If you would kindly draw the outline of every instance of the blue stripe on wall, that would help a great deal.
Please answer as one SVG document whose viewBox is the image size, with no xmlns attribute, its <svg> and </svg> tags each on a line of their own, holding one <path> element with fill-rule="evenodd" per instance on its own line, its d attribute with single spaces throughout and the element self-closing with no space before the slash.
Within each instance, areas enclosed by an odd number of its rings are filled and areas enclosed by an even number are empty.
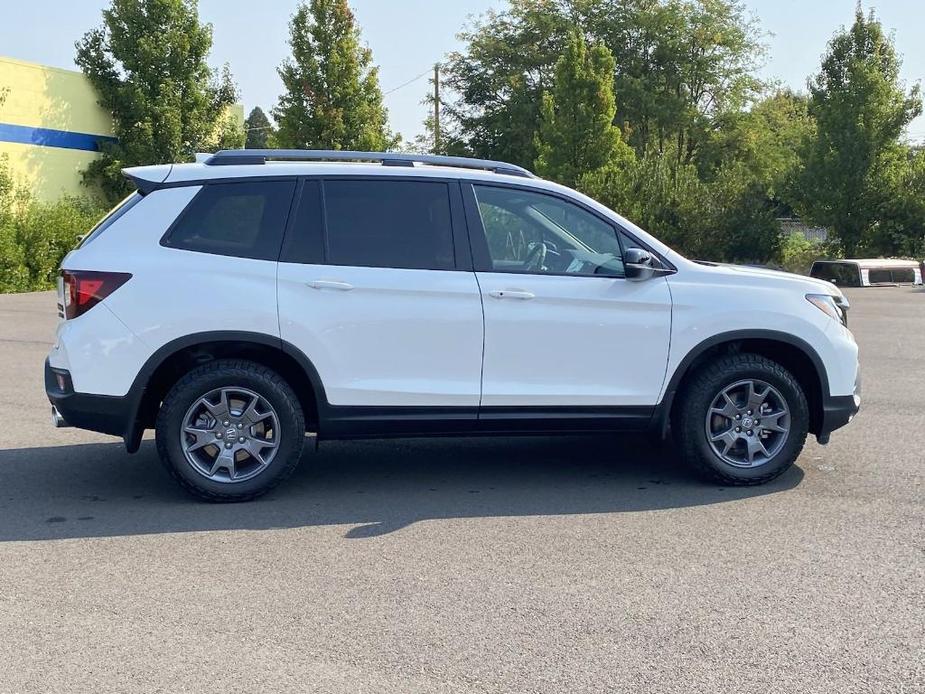
<svg viewBox="0 0 925 694">
<path fill-rule="evenodd" d="M 116 138 L 109 136 L 80 133 L 51 129 L 0 123 L 0 141 L 49 147 L 63 148 L 90 151 L 100 151 L 100 142 L 117 142 Z"/>
</svg>

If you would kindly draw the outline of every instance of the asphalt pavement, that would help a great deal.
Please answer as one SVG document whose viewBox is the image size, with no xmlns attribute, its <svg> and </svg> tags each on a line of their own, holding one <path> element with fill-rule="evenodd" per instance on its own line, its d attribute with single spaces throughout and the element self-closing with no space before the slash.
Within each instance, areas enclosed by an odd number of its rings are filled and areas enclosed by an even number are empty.
<svg viewBox="0 0 925 694">
<path fill-rule="evenodd" d="M 923 692 L 925 678 L 925 291 L 903 287 L 850 290 L 850 321 L 861 346 L 864 391 L 861 413 L 824 448 L 811 440 L 793 470 L 769 485 L 744 490 L 702 483 L 676 461 L 671 447 L 652 449 L 645 439 L 612 436 L 326 443 L 307 453 L 294 477 L 268 496 L 249 504 L 211 505 L 187 497 L 161 469 L 150 437 L 133 457 L 112 437 L 51 426 L 41 369 L 57 321 L 52 293 L 0 295 L 0 692 L 589 692 Z"/>
</svg>

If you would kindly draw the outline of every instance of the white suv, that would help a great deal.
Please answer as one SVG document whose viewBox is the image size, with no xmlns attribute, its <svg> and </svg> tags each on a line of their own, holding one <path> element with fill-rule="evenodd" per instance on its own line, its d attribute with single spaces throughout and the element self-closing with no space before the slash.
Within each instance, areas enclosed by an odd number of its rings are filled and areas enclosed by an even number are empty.
<svg viewBox="0 0 925 694">
<path fill-rule="evenodd" d="M 770 271 L 689 261 L 596 201 L 509 164 L 473 159 L 382 153 L 243 150 L 221 152 L 195 163 L 126 169 L 138 190 L 97 226 L 61 264 L 59 329 L 46 365 L 46 388 L 56 423 L 122 436 L 130 453 L 138 449 L 144 429 L 155 428 L 158 452 L 170 473 L 189 491 L 212 500 L 246 500 L 269 490 L 298 464 L 306 434 L 327 438 L 648 430 L 663 438 L 671 428 L 686 461 L 723 484 L 758 484 L 774 478 L 794 463 L 809 431 L 822 443 L 859 410 L 858 348 L 846 324 L 847 300 L 832 283 Z"/>
</svg>

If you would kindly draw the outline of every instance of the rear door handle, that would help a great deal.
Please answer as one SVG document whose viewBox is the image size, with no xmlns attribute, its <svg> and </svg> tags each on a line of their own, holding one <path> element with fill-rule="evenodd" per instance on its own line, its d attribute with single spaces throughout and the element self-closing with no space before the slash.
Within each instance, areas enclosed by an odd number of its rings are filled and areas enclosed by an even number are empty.
<svg viewBox="0 0 925 694">
<path fill-rule="evenodd" d="M 332 280 L 315 280 L 307 283 L 311 288 L 318 289 L 331 289 L 343 291 L 348 291 L 354 289 L 353 285 L 345 282 Z"/>
<path fill-rule="evenodd" d="M 509 289 L 502 290 L 494 290 L 489 292 L 489 295 L 495 298 L 502 299 L 512 299 L 527 300 L 535 298 L 535 294 L 529 291 Z"/>
</svg>

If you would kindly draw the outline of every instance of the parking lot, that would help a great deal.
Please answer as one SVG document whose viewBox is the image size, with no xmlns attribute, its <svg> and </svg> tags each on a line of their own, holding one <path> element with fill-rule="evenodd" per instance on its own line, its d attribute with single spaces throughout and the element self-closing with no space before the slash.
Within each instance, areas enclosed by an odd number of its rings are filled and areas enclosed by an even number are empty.
<svg viewBox="0 0 925 694">
<path fill-rule="evenodd" d="M 285 485 L 256 503 L 212 506 L 186 497 L 160 468 L 151 439 L 132 457 L 115 438 L 51 426 L 41 370 L 56 320 L 53 293 L 0 296 L 0 687 L 0 691 L 112 691 L 559 692 L 644 691 L 675 692 L 922 692 L 925 681 L 925 290 L 904 287 L 851 290 L 850 321 L 862 348 L 863 402 L 859 418 L 823 448 L 810 440 L 795 469 L 768 486 L 748 489 L 719 488 L 692 478 L 667 449 L 653 450 L 643 438 L 585 437 L 322 443 Z"/>
</svg>

